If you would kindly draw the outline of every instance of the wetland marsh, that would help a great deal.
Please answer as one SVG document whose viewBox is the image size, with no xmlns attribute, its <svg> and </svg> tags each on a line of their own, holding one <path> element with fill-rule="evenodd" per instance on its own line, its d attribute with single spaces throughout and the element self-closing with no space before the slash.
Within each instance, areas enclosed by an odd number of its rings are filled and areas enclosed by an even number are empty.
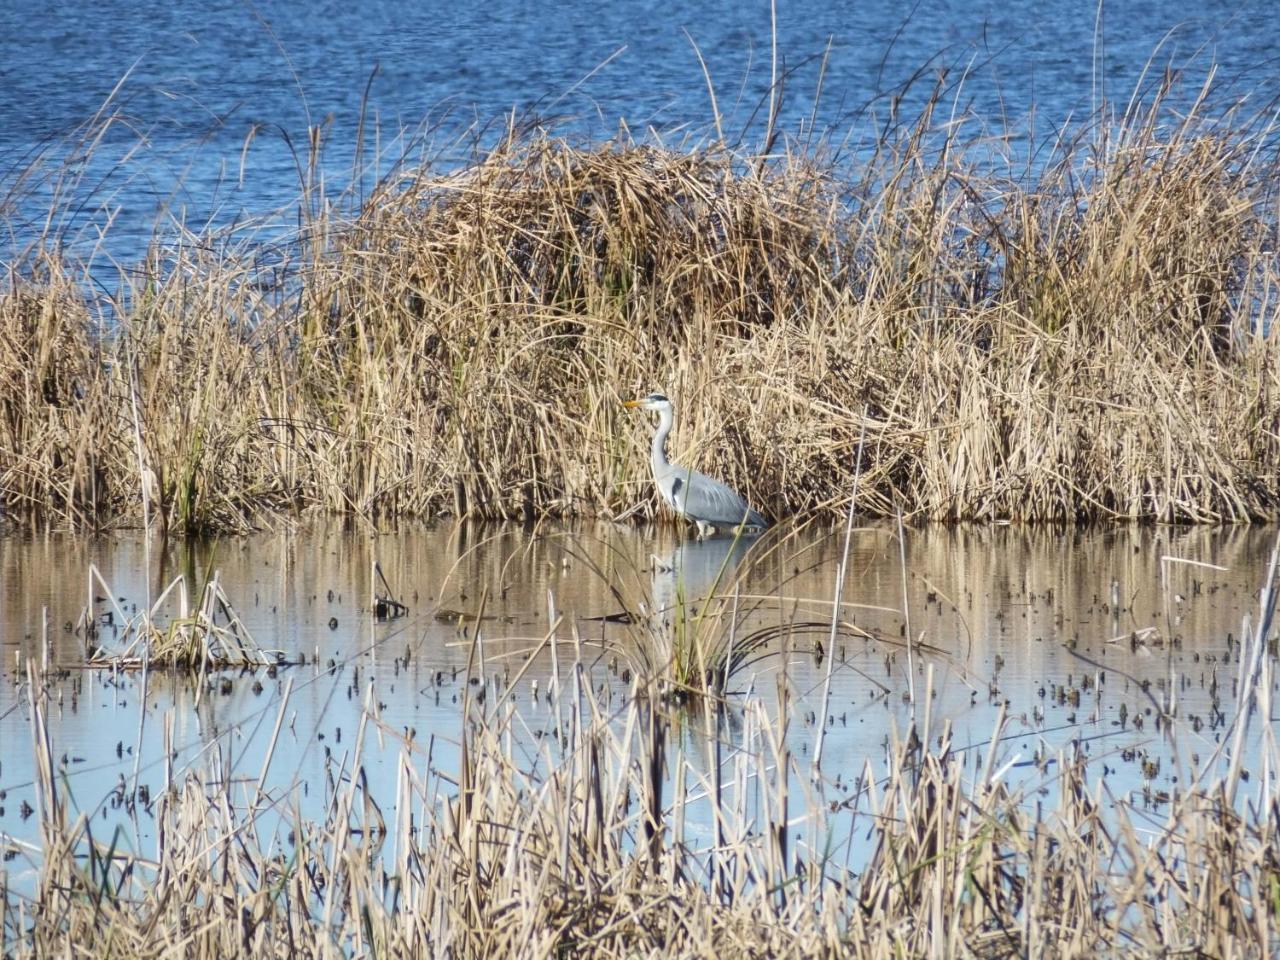
<svg viewBox="0 0 1280 960">
<path fill-rule="evenodd" d="M 1204 851 L 1179 849 L 1162 880 L 1138 861 L 1186 843 L 1185 822 L 1234 777 L 1242 820 L 1232 843 L 1251 848 L 1260 873 L 1239 879 L 1255 908 L 1269 914 L 1266 859 L 1275 799 L 1272 644 L 1256 662 L 1246 626 L 1256 617 L 1275 532 L 1259 528 L 1138 528 L 1024 531 L 1006 526 L 905 529 L 879 523 L 853 530 L 835 630 L 830 615 L 844 536 L 822 528 L 776 529 L 757 540 L 678 540 L 670 530 L 596 524 L 537 526 L 440 524 L 380 534 L 334 526 L 183 544 L 167 555 L 130 532 L 86 540 L 54 536 L 0 540 L 4 586 L 0 741 L 34 749 L 6 749 L 0 769 L 9 918 L 16 925 L 29 896 L 49 896 L 41 850 L 62 833 L 112 851 L 62 864 L 114 893 L 58 887 L 71 924 L 79 896 L 121 937 L 134 910 L 156 923 L 147 950 L 171 949 L 188 936 L 208 950 L 240 938 L 257 952 L 303 918 L 315 928 L 293 948 L 323 954 L 325 941 L 363 950 L 472 952 L 560 947 L 607 953 L 630 943 L 684 943 L 668 902 L 642 937 L 619 903 L 653 896 L 655 882 L 712 896 L 708 937 L 744 938 L 742 908 L 768 909 L 779 927 L 752 920 L 754 950 L 876 952 L 892 943 L 1005 953 L 1075 944 L 1221 946 L 1244 957 L 1275 934 L 1261 913 L 1214 941 L 1203 937 L 1218 919 L 1181 917 L 1197 888 L 1181 876 Z M 230 671 L 85 669 L 84 586 L 91 563 L 115 597 L 93 597 L 99 645 L 108 649 L 125 624 L 176 576 L 218 578 L 247 637 L 280 651 L 280 667 Z M 199 928 L 130 884 L 164 863 L 166 846 L 201 903 L 221 888 L 253 907 L 250 929 Z M 469 882 L 496 883 L 487 870 L 532 857 L 515 870 L 537 889 L 471 903 L 478 915 L 463 921 L 440 884 L 463 883 L 442 847 L 456 851 L 464 809 L 496 803 L 475 825 Z M 1071 837 L 1103 860 L 1081 865 L 1091 921 L 1079 930 L 1054 918 L 1054 897 L 1026 886 L 1066 855 L 1064 809 L 1085 803 Z M 883 874 L 938 811 L 912 807 L 915 789 L 959 789 L 947 855 L 926 855 L 888 887 Z M 726 675 L 714 694 L 678 685 L 670 657 L 703 658 Z M 916 885 L 954 901 L 942 926 L 917 902 L 890 903 Z M 374 614 L 375 565 L 408 611 L 392 620 Z M 997 911 L 994 890 L 962 877 L 988 868 L 1009 901 Z M 228 868 L 221 884 L 195 883 L 194 862 Z M 348 856 L 343 892 L 336 906 L 324 888 Z M 30 903 L 27 917 L 48 938 L 49 913 Z M 193 811 L 208 802 L 226 818 L 221 828 Z M 597 872 L 612 861 L 632 890 Z M 40 689 L 38 717 L 28 709 L 29 679 Z M 298 840 L 310 829 L 327 854 Z"/>
<path fill-rule="evenodd" d="M 1173 24 L 1163 4 L 1095 10 L 1012 3 L 979 25 L 968 12 L 863 8 L 852 28 L 819 11 L 737 5 L 675 39 L 674 19 L 622 4 L 567 12 L 574 29 L 495 36 L 491 24 L 381 8 L 278 7 L 285 39 L 251 6 L 203 12 L 171 37 L 122 8 L 104 45 L 96 14 L 0 35 L 0 116 L 0 933 L 7 956 L 552 957 L 1275 955 L 1280 941 L 1274 607 L 1280 494 L 1280 365 L 1275 324 L 1280 170 L 1268 10 Z M 774 524 L 759 537 L 686 539 L 651 489 L 647 431 L 619 402 L 657 389 L 679 405 L 671 457 L 727 482 Z M 457 98 L 415 126 L 426 90 Z M 650 52 L 637 69 L 624 50 L 638 36 Z M 150 46 L 132 66 L 113 59 L 141 41 Z"/>
</svg>

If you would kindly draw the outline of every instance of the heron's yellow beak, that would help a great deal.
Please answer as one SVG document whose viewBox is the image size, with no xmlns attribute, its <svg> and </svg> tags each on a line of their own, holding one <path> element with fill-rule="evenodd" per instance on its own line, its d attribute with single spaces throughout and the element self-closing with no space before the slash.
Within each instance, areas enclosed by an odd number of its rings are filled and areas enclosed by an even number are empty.
<svg viewBox="0 0 1280 960">
<path fill-rule="evenodd" d="M 642 406 L 643 401 L 639 400 L 623 400 L 623 406 L 629 408 L 634 408 Z"/>
</svg>

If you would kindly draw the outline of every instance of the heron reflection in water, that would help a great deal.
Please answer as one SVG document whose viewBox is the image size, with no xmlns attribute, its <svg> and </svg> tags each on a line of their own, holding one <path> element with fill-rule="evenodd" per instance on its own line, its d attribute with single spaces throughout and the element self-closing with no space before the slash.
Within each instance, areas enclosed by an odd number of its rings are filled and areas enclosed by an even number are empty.
<svg viewBox="0 0 1280 960">
<path fill-rule="evenodd" d="M 652 593 L 653 611 L 664 627 L 670 627 L 671 612 L 683 604 L 701 605 L 713 593 L 733 583 L 735 569 L 752 544 L 752 539 L 744 537 L 718 537 L 698 540 L 679 539 L 669 551 L 652 557 Z"/>
</svg>

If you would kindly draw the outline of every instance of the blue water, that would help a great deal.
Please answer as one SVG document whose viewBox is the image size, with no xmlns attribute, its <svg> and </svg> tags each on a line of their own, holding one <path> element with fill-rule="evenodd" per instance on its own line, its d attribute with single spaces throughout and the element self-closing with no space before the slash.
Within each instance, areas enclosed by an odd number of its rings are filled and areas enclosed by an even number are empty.
<svg viewBox="0 0 1280 960">
<path fill-rule="evenodd" d="M 300 193 L 309 125 L 324 127 L 323 174 L 330 197 L 353 181 L 367 185 L 407 148 L 449 164 L 492 141 L 508 119 L 544 123 L 569 136 L 598 140 L 616 135 L 622 123 L 638 138 L 659 136 L 668 143 L 711 136 L 715 117 L 695 43 L 713 83 L 725 138 L 751 148 L 763 142 L 770 97 L 774 35 L 768 2 L 544 3 L 510 0 L 487 4 L 246 2 L 145 4 L 111 0 L 54 4 L 0 1 L 0 226 L 0 252 L 39 233 L 52 187 L 24 186 L 22 203 L 4 200 L 35 157 L 66 158 L 68 133 L 101 111 L 119 117 L 64 195 L 75 198 L 61 224 L 65 239 L 91 245 L 106 230 L 108 253 L 126 263 L 137 258 L 156 224 L 226 225 L 290 204 Z M 893 96 L 906 88 L 899 115 L 909 121 L 945 70 L 943 118 L 971 116 L 971 127 L 1011 128 L 1028 142 L 1051 136 L 1058 126 L 1093 115 L 1105 101 L 1121 111 L 1137 86 L 1154 83 L 1168 67 L 1179 73 L 1179 102 L 1188 103 L 1214 68 L 1220 103 L 1241 100 L 1260 109 L 1280 91 L 1280 23 L 1264 0 L 1196 3 L 947 2 L 830 4 L 806 0 L 779 0 L 776 9 L 777 71 L 784 76 L 778 131 L 806 143 L 817 131 L 852 153 L 887 123 Z M 366 88 L 365 137 L 358 137 Z"/>
</svg>

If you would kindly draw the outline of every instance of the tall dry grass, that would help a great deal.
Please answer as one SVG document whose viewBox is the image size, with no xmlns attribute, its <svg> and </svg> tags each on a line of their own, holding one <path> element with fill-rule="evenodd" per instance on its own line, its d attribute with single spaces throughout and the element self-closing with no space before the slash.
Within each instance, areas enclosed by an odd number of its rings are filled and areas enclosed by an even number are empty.
<svg viewBox="0 0 1280 960">
<path fill-rule="evenodd" d="M 853 447 L 867 430 L 861 502 L 872 513 L 936 519 L 1242 521 L 1280 514 L 1280 405 L 1272 319 L 1277 287 L 1274 130 L 1239 113 L 1174 115 L 1157 104 L 1047 144 L 1033 173 L 1000 173 L 994 139 L 925 117 L 916 128 L 890 127 L 865 159 L 832 161 L 823 145 L 757 158 L 712 145 L 680 150 L 626 140 L 582 147 L 543 135 L 512 136 L 462 169 L 399 168 L 349 212 L 341 204 L 304 196 L 296 243 L 270 248 L 213 236 L 158 238 L 146 263 L 125 272 L 109 307 L 86 300 L 85 266 L 58 255 L 54 240 L 11 258 L 0 299 L 0 502 L 14 516 L 80 527 L 137 521 L 144 494 L 177 530 L 236 529 L 283 511 L 319 509 L 373 517 L 622 513 L 640 501 L 656 504 L 647 485 L 646 429 L 617 410 L 621 396 L 660 386 L 679 403 L 675 453 L 731 482 L 771 515 L 839 514 L 851 488 Z"/>
</svg>

